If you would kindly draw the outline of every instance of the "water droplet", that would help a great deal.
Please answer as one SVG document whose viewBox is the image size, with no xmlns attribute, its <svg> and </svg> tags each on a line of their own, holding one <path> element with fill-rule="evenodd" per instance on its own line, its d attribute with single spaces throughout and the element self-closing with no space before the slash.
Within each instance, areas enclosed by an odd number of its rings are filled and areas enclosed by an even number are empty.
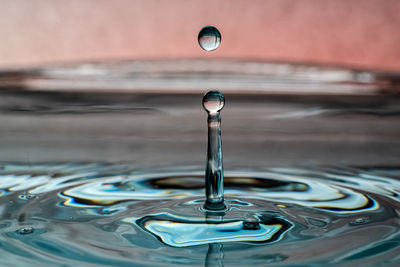
<svg viewBox="0 0 400 267">
<path fill-rule="evenodd" d="M 361 218 L 357 218 L 349 223 L 352 226 L 362 225 L 370 222 L 370 219 L 366 217 L 359 217 Z"/>
<path fill-rule="evenodd" d="M 260 222 L 258 218 L 254 216 L 247 216 L 243 222 L 243 229 L 246 230 L 256 230 L 260 229 L 260 225 L 259 224 Z"/>
<path fill-rule="evenodd" d="M 26 228 L 22 228 L 16 231 L 21 235 L 25 235 L 33 233 L 35 229 L 32 227 L 24 227 Z"/>
<path fill-rule="evenodd" d="M 217 28 L 213 26 L 206 26 L 200 30 L 198 37 L 198 42 L 202 49 L 206 50 L 207 51 L 212 51 L 218 48 L 221 42 L 221 35 Z"/>
<path fill-rule="evenodd" d="M 17 197 L 22 200 L 30 200 L 39 198 L 38 196 L 31 194 L 25 193 L 25 192 Z"/>
<path fill-rule="evenodd" d="M 223 94 L 217 91 L 209 91 L 204 95 L 202 104 L 205 110 L 210 113 L 215 113 L 220 111 L 224 107 L 225 101 Z"/>
</svg>

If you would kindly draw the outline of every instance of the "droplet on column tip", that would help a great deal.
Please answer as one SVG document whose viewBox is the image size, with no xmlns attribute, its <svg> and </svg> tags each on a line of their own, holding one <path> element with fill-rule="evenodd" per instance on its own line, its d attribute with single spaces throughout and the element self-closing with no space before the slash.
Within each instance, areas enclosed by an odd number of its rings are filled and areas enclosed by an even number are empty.
<svg viewBox="0 0 400 267">
<path fill-rule="evenodd" d="M 218 91 L 210 91 L 206 93 L 203 98 L 203 106 L 206 111 L 210 113 L 214 113 L 219 112 L 223 108 L 225 104 L 225 100 L 223 94 Z"/>
</svg>

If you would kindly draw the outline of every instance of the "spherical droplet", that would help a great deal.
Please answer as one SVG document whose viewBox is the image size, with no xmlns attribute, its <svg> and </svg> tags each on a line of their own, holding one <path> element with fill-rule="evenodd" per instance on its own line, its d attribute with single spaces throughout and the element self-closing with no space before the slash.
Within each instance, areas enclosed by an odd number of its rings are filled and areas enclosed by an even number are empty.
<svg viewBox="0 0 400 267">
<path fill-rule="evenodd" d="M 258 218 L 253 216 L 247 216 L 243 222 L 243 229 L 246 230 L 256 230 L 260 229 L 260 225 L 259 224 L 260 222 Z"/>
<path fill-rule="evenodd" d="M 214 113 L 218 112 L 224 107 L 225 101 L 223 94 L 217 91 L 209 91 L 204 95 L 202 104 L 203 104 L 204 109 L 210 113 Z"/>
<path fill-rule="evenodd" d="M 204 26 L 199 33 L 198 38 L 198 42 L 201 48 L 207 51 L 212 51 L 218 48 L 221 42 L 221 35 L 219 31 L 215 27 L 211 26 Z"/>
<path fill-rule="evenodd" d="M 30 234 L 34 232 L 34 228 L 32 227 L 24 227 L 26 228 L 22 228 L 16 231 L 21 235 L 25 235 Z"/>
</svg>

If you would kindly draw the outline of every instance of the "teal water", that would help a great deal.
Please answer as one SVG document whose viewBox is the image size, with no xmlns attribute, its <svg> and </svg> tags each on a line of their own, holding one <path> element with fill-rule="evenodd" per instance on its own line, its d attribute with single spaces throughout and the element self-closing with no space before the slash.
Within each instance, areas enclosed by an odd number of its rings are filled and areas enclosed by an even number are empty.
<svg viewBox="0 0 400 267">
<path fill-rule="evenodd" d="M 141 170 L 129 165 L 91 163 L 43 164 L 32 164 L 28 165 L 3 163 L 0 170 L 0 266 L 242 266 L 304 266 L 323 265 L 346 266 L 397 266 L 400 262 L 400 235 L 399 231 L 400 199 L 400 168 L 361 168 L 339 167 L 289 168 L 269 168 L 254 170 L 239 169 L 225 171 L 224 186 L 226 210 L 212 212 L 204 210 L 204 172 L 201 167 L 190 169 L 177 167 L 172 170 Z"/>
</svg>

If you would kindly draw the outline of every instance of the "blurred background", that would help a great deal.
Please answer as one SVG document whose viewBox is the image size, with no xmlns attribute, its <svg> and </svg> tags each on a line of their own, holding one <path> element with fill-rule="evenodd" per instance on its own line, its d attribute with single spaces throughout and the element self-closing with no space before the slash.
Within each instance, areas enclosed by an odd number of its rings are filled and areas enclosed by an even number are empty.
<svg viewBox="0 0 400 267">
<path fill-rule="evenodd" d="M 201 105 L 202 96 L 208 89 L 220 90 L 226 96 L 226 105 L 222 113 L 224 160 L 226 168 L 301 165 L 394 166 L 400 161 L 400 74 L 400 0 L 202 0 L 98 0 L 40 1 L 18 0 L 10 1 L 0 0 L 0 160 L 25 163 L 86 161 L 97 162 L 127 162 L 139 166 L 204 166 L 207 131 L 206 115 Z M 213 25 L 220 30 L 223 39 L 220 47 L 212 52 L 202 51 L 197 42 L 198 32 L 206 25 Z"/>
<path fill-rule="evenodd" d="M 20 0 L 1 0 L 0 19 L 0 65 L 1 69 L 65 62 L 148 59 L 213 58 L 243 59 L 257 61 L 277 61 L 335 65 L 340 66 L 397 71 L 400 70 L 400 15 L 400 0 L 329 0 L 325 1 L 315 0 L 185 0 L 74 0 L 64 1 L 42 0 L 38 1 Z M 222 32 L 222 46 L 211 54 L 199 49 L 196 38 L 197 34 L 202 27 L 209 24 L 214 25 Z"/>
</svg>

